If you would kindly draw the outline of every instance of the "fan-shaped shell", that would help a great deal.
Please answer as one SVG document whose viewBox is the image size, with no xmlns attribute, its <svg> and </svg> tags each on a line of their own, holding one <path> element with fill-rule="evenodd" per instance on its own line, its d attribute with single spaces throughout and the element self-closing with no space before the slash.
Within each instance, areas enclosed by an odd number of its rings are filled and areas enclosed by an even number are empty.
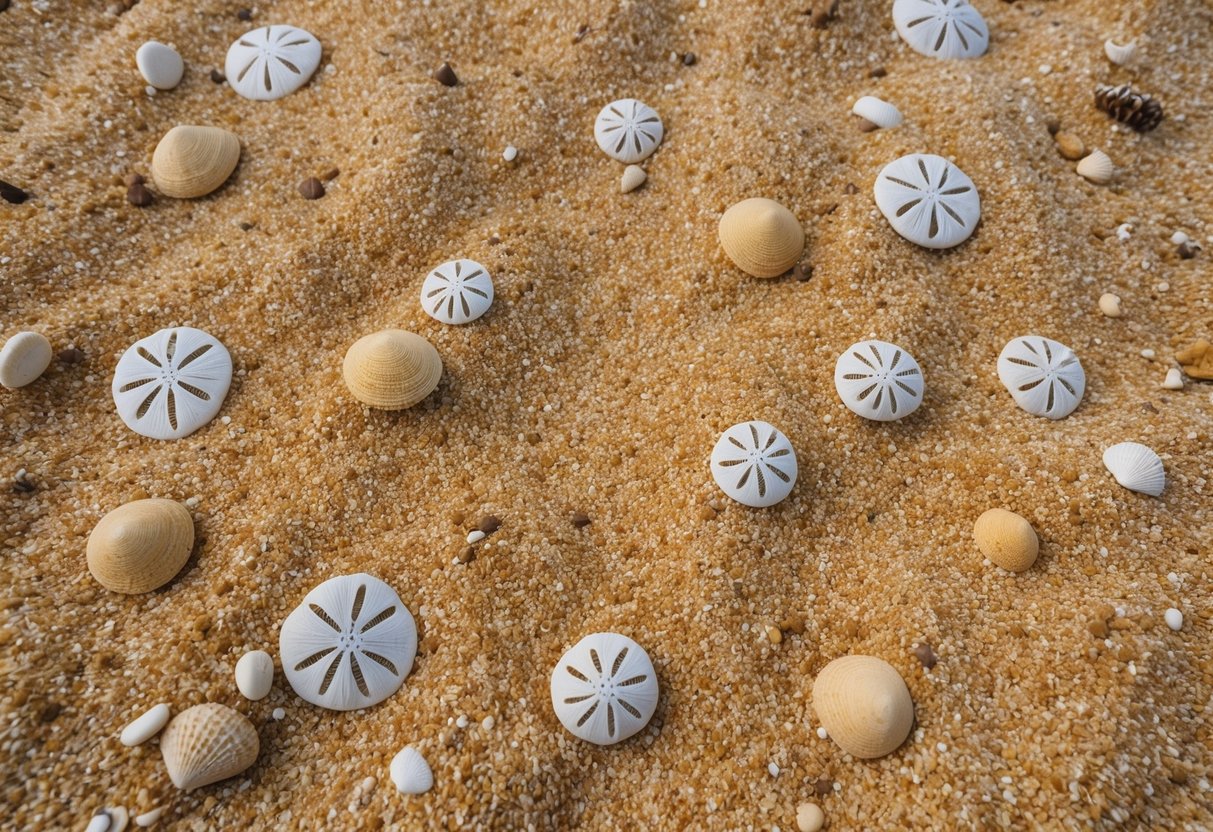
<svg viewBox="0 0 1213 832">
<path fill-rule="evenodd" d="M 399 329 L 388 329 L 362 337 L 349 348 L 343 361 L 343 377 L 351 393 L 360 401 L 372 407 L 387 410 L 397 410 L 410 407 L 421 401 L 436 388 L 442 374 L 442 362 L 435 348 L 422 336 Z"/>
<path fill-rule="evenodd" d="M 52 348 L 48 339 L 40 333 L 26 331 L 18 333 L 7 340 L 0 352 L 0 385 L 6 388 L 14 389 L 26 386 L 39 378 L 49 365 L 52 358 Z"/>
<path fill-rule="evenodd" d="M 921 405 L 925 379 L 914 357 L 900 347 L 883 341 L 869 340 L 854 344 L 841 354 L 837 360 L 834 378 L 837 392 L 844 403 L 851 411 L 865 418 L 880 421 L 892 421 L 910 415 Z"/>
<path fill-rule="evenodd" d="M 265 651 L 255 650 L 245 653 L 239 660 L 235 668 L 235 679 L 238 690 L 247 699 L 254 701 L 262 699 L 269 694 L 273 683 L 274 669 L 273 659 Z"/>
<path fill-rule="evenodd" d="M 280 633 L 280 655 L 285 675 L 295 692 L 307 702 L 334 710 L 350 710 L 374 706 L 398 690 L 411 669 L 417 650 L 417 633 L 413 617 L 393 589 L 384 582 L 363 572 L 329 579 L 313 589 L 283 623 Z"/>
<path fill-rule="evenodd" d="M 723 214 L 719 223 L 719 238 L 724 251 L 737 266 L 750 275 L 762 278 L 776 277 L 786 272 L 796 264 L 804 250 L 804 231 L 793 212 L 774 200 L 758 197 L 746 199 L 733 205 Z"/>
<path fill-rule="evenodd" d="M 488 270 L 478 262 L 468 259 L 459 259 L 446 262 L 431 271 L 423 283 L 421 294 L 422 309 L 433 318 L 447 324 L 464 324 L 479 319 L 490 307 L 494 298 L 494 285 Z"/>
<path fill-rule="evenodd" d="M 281 98 L 295 91 L 307 83 L 319 65 L 322 53 L 320 42 L 307 31 L 288 25 L 269 25 L 246 32 L 229 47 L 225 64 L 225 75 L 233 90 L 246 99 L 267 101 Z"/>
<path fill-rule="evenodd" d="M 415 795 L 427 792 L 433 785 L 433 773 L 428 763 L 418 750 L 410 746 L 403 749 L 392 759 L 389 769 L 390 776 L 398 791 L 403 794 Z"/>
<path fill-rule="evenodd" d="M 874 196 L 879 209 L 897 233 L 906 239 L 926 248 L 943 249 L 954 247 L 968 239 L 976 228 L 981 212 L 979 195 L 971 179 L 952 163 L 939 156 L 928 154 L 909 154 L 886 165 L 877 176 L 874 186 Z"/>
<path fill-rule="evenodd" d="M 845 752 L 862 759 L 878 758 L 896 750 L 909 735 L 914 719 L 913 702 L 904 681 L 896 669 L 880 658 L 853 654 L 833 660 L 822 669 L 813 683 L 812 703 L 818 719 L 829 735 Z"/>
<path fill-rule="evenodd" d="M 999 378 L 1020 407 L 1031 414 L 1059 420 L 1070 414 L 1080 403 L 1085 390 L 1085 373 L 1078 358 L 1069 347 L 1047 338 L 1035 335 L 1013 338 L 1002 350 L 997 363 Z"/>
<path fill-rule="evenodd" d="M 600 745 L 611 745 L 631 737 L 645 727 L 655 711 L 659 693 L 659 685 L 651 660 L 643 648 L 630 638 L 616 633 L 594 633 L 583 638 L 563 655 L 553 671 L 550 685 L 552 704 L 557 717 L 568 731 L 581 739 Z"/>
<path fill-rule="evenodd" d="M 247 718 L 232 709 L 216 702 L 191 707 L 174 717 L 165 730 L 160 741 L 160 748 L 171 779 L 175 786 L 187 792 L 234 776 L 246 770 L 255 762 L 259 752 L 259 740 L 256 730 Z"/>
<path fill-rule="evenodd" d="M 975 523 L 973 533 L 978 546 L 983 555 L 998 566 L 1013 572 L 1021 572 L 1031 567 L 1037 558 L 1039 550 L 1038 538 L 1030 522 L 1016 513 L 1000 508 L 992 508 L 983 513 Z"/>
<path fill-rule="evenodd" d="M 1156 497 L 1161 495 L 1166 485 L 1165 470 L 1161 459 L 1153 450 L 1142 444 L 1134 442 L 1122 442 L 1106 449 L 1103 455 L 1103 463 L 1120 485 L 1130 490 Z"/>
<path fill-rule="evenodd" d="M 153 154 L 152 173 L 157 188 L 166 196 L 177 198 L 192 198 L 204 196 L 219 188 L 234 171 L 240 156 L 240 141 L 234 134 L 217 127 L 180 125 L 168 131 L 158 144 Z"/>
<path fill-rule="evenodd" d="M 105 515 L 93 529 L 87 543 L 87 564 L 92 575 L 109 590 L 127 594 L 145 593 L 158 588 L 173 578 L 188 560 L 194 541 L 194 525 L 188 510 L 182 504 L 166 499 L 143 499 L 122 505 Z"/>
<path fill-rule="evenodd" d="M 1133 59 L 1136 49 L 1136 45 L 1134 41 L 1124 45 L 1118 44 L 1111 39 L 1105 41 L 1104 48 L 1107 58 L 1113 63 L 1117 65 L 1126 65 Z"/>
<path fill-rule="evenodd" d="M 989 39 L 988 26 L 979 11 L 965 0 L 895 0 L 892 11 L 895 26 L 902 39 L 914 50 L 926 56 L 942 59 L 958 59 L 979 57 L 987 51 Z"/>
<path fill-rule="evenodd" d="M 787 437 L 775 427 L 763 421 L 750 421 L 732 426 L 720 436 L 712 452 L 710 468 L 717 485 L 732 499 L 750 507 L 768 507 L 781 501 L 789 495 L 796 482 L 798 471 L 796 455 Z"/>
<path fill-rule="evenodd" d="M 1076 170 L 1078 174 L 1094 184 L 1104 184 L 1110 181 L 1115 172 L 1115 167 L 1109 156 L 1101 150 L 1096 149 L 1077 163 Z"/>
<path fill-rule="evenodd" d="M 598 114 L 595 125 L 595 138 L 601 150 L 613 159 L 628 164 L 638 163 L 651 155 L 662 141 L 664 134 L 664 127 L 656 111 L 636 99 L 620 99 L 605 106 Z"/>
<path fill-rule="evenodd" d="M 864 119 L 879 128 L 885 129 L 895 127 L 902 123 L 903 117 L 899 110 L 893 105 L 873 96 L 863 96 L 856 101 L 852 108 L 852 113 Z"/>
</svg>

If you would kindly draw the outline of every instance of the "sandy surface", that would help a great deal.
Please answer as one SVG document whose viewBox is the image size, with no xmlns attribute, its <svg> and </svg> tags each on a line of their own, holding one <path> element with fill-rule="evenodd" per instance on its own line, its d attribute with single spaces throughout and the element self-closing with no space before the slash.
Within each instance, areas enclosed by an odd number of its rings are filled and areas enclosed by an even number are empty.
<svg viewBox="0 0 1213 832">
<path fill-rule="evenodd" d="M 937 63 L 896 42 L 885 1 L 842 0 L 839 18 L 817 31 L 798 2 L 276 2 L 239 21 L 239 3 L 144 1 L 119 16 L 90 1 L 16 0 L 0 17 L 0 176 L 34 195 L 25 205 L 0 204 L 0 336 L 31 327 L 85 355 L 20 391 L 1 391 L 3 475 L 26 469 L 35 490 L 2 489 L 0 751 L 7 829 L 81 828 L 96 808 L 169 806 L 161 827 L 181 828 L 795 829 L 795 805 L 817 798 L 832 828 L 1208 828 L 1213 696 L 1209 384 L 1160 389 L 1173 349 L 1213 332 L 1208 253 L 1180 261 L 1169 236 L 1213 234 L 1210 8 L 1197 0 L 977 2 L 994 32 L 989 54 L 973 62 Z M 277 651 L 278 624 L 320 580 L 359 570 L 387 579 L 415 614 L 423 639 L 415 668 L 398 694 L 368 712 L 332 713 L 301 702 L 280 674 L 267 700 L 243 701 L 232 668 L 246 649 Z M 231 349 L 237 372 L 219 419 L 183 441 L 148 441 L 121 424 L 108 392 L 115 361 L 131 342 L 173 323 L 207 329 Z M 656 661 L 663 695 L 651 726 L 621 747 L 591 748 L 562 730 L 548 703 L 548 672 L 568 645 L 601 628 L 635 637 Z M 860 763 L 818 736 L 808 694 L 816 671 L 847 652 L 879 655 L 901 671 L 915 699 L 918 727 L 896 754 Z M 145 597 L 108 593 L 85 570 L 85 538 L 102 514 L 139 495 L 190 500 L 201 544 L 177 580 Z M 184 795 L 171 786 L 155 743 L 127 750 L 117 736 L 131 717 L 156 703 L 226 702 L 258 725 L 263 753 L 246 775 Z M 982 192 L 983 224 L 967 245 L 940 255 L 896 237 L 873 203 L 870 186 L 883 163 L 915 150 L 951 156 Z M 341 384 L 341 357 L 356 337 L 391 325 L 424 334 L 446 362 L 441 387 L 417 409 L 393 414 L 364 410 Z M 229 184 L 204 200 L 127 205 L 123 176 L 148 172 L 156 140 L 177 123 L 224 125 L 242 138 L 243 160 Z M 207 76 L 245 29 L 285 21 L 315 32 L 325 48 L 322 69 L 305 89 L 276 103 L 247 102 Z M 720 430 L 751 417 L 776 423 L 796 446 L 802 467 L 792 498 L 767 511 L 734 505 L 713 486 L 707 458 Z M 875 335 L 915 354 L 928 381 L 924 407 L 902 423 L 866 423 L 846 411 L 832 388 L 834 358 L 851 342 Z M 750 279 L 731 266 L 715 240 L 719 214 L 749 195 L 778 198 L 805 224 L 810 281 Z M 1087 396 L 1073 416 L 1056 423 L 1019 411 L 997 379 L 994 360 L 1008 338 L 1032 332 L 1071 344 L 1088 372 Z M 636 96 L 661 112 L 667 132 L 641 191 L 618 194 L 621 167 L 594 146 L 592 119 L 605 102 Z M 424 316 L 416 297 L 430 267 L 463 255 L 492 269 L 498 300 L 477 324 L 448 328 Z M 974 518 L 994 505 L 1028 516 L 1042 539 L 1042 559 L 1020 577 L 984 564 L 970 536 Z M 1164 457 L 1169 483 L 1160 500 L 1122 490 L 1100 465 L 1102 449 L 1123 439 L 1148 443 Z M 1169 118 L 1151 135 L 1120 130 L 1090 103 L 1095 84 L 1130 80 L 1163 100 Z M 178 90 L 146 96 L 132 54 L 148 38 L 177 44 L 189 69 Z M 1050 115 L 1122 168 L 1108 188 L 1078 179 L 1045 128 Z M 403 744 L 419 746 L 435 770 L 436 788 L 420 798 L 395 794 L 386 765 Z M 862 134 L 847 113 L 860 94 L 883 95 L 907 114 L 900 129 Z M 474 518 L 489 511 L 504 521 L 468 565 L 454 562 Z M 1101 49 L 1106 36 L 1140 40 L 1136 67 L 1111 67 Z M 304 202 L 295 186 L 337 168 L 324 199 Z M 1095 301 L 1107 290 L 1124 298 L 1124 318 L 1102 317 Z M 448 59 L 463 83 L 446 89 L 428 76 Z M 931 643 L 939 663 L 926 672 L 912 648 Z M 1180 633 L 1162 622 L 1170 605 L 1187 616 Z"/>
</svg>

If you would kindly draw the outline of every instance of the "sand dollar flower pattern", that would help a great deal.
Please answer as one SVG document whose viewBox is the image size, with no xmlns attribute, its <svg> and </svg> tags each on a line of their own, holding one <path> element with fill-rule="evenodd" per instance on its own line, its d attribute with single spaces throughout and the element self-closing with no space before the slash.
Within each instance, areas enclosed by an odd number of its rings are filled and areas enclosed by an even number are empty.
<svg viewBox="0 0 1213 832">
<path fill-rule="evenodd" d="M 306 84 L 319 65 L 322 51 L 319 41 L 307 31 L 289 25 L 270 25 L 248 31 L 232 44 L 226 56 L 225 75 L 233 90 L 246 99 L 267 101 L 282 98 Z"/>
<path fill-rule="evenodd" d="M 853 344 L 837 360 L 834 379 L 837 391 L 844 404 L 853 412 L 865 418 L 877 421 L 893 421 L 912 414 L 921 404 L 924 385 L 923 375 L 917 362 L 910 354 L 898 346 L 883 341 L 869 340 Z"/>
<path fill-rule="evenodd" d="M 601 745 L 612 745 L 634 735 L 650 721 L 658 702 L 659 686 L 651 660 L 642 647 L 630 638 L 616 633 L 595 633 L 584 638 L 564 654 L 553 671 L 550 686 L 553 709 L 565 728 L 581 739 Z"/>
<path fill-rule="evenodd" d="M 595 123 L 595 138 L 601 150 L 613 158 L 626 164 L 638 163 L 652 154 L 663 139 L 664 127 L 656 111 L 636 99 L 622 99 L 610 103 L 601 110 Z"/>
<path fill-rule="evenodd" d="M 1001 352 L 997 364 L 999 378 L 1020 407 L 1031 414 L 1059 420 L 1070 414 L 1079 404 L 1085 391 L 1085 373 L 1078 358 L 1070 348 L 1053 340 L 1035 335 L 1029 335 L 1012 339 Z"/>
<path fill-rule="evenodd" d="M 902 39 L 914 50 L 926 56 L 942 59 L 958 59 L 979 57 L 987 51 L 989 39 L 988 26 L 979 11 L 966 0 L 895 0 L 892 11 L 895 26 Z"/>
<path fill-rule="evenodd" d="M 486 268 L 478 262 L 466 258 L 445 262 L 433 270 L 424 281 L 421 292 L 421 303 L 424 311 L 433 318 L 447 324 L 464 324 L 478 319 L 490 308 L 494 297 L 493 282 Z"/>
<path fill-rule="evenodd" d="M 766 507 L 776 504 L 788 496 L 796 481 L 798 470 L 795 452 L 785 435 L 773 426 L 763 421 L 751 421 L 732 426 L 720 436 L 712 452 L 710 468 L 717 485 L 732 499 L 750 507 Z"/>
<path fill-rule="evenodd" d="M 971 179 L 952 163 L 939 156 L 927 154 L 910 154 L 893 161 L 882 169 L 876 179 L 874 193 L 877 206 L 897 233 L 906 239 L 927 248 L 944 249 L 956 246 L 968 239 L 975 229 L 981 213 L 979 196 Z"/>
<path fill-rule="evenodd" d="M 112 384 L 112 393 L 119 414 L 127 426 L 139 434 L 155 439 L 175 439 L 189 435 L 211 421 L 220 409 L 230 386 L 232 367 L 230 354 L 222 344 L 204 331 L 188 327 L 174 327 L 161 330 L 129 347 L 117 364 Z"/>
</svg>

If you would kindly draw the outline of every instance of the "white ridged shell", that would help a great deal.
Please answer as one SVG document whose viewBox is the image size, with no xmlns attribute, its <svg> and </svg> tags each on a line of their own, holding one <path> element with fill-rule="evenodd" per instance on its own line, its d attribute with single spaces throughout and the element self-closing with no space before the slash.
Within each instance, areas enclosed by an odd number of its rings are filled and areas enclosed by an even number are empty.
<svg viewBox="0 0 1213 832">
<path fill-rule="evenodd" d="M 1001 381 L 1021 408 L 1034 415 L 1060 419 L 1070 414 L 1081 402 L 1085 389 L 1085 373 L 1078 358 L 1069 347 L 1047 338 L 1035 335 L 1013 338 L 1003 349 L 998 359 L 997 370 Z"/>
<path fill-rule="evenodd" d="M 1104 50 L 1107 57 L 1111 62 L 1117 65 L 1126 65 L 1133 59 L 1136 49 L 1136 44 L 1133 42 L 1123 45 L 1118 44 L 1111 39 L 1105 40 Z"/>
<path fill-rule="evenodd" d="M 417 647 L 417 633 L 413 617 L 393 589 L 384 582 L 363 572 L 329 579 L 312 589 L 281 626 L 279 653 L 285 674 L 294 691 L 307 702 L 335 710 L 350 710 L 374 706 L 397 691 L 412 667 Z"/>
<path fill-rule="evenodd" d="M 913 356 L 902 348 L 884 341 L 866 340 L 852 345 L 840 355 L 836 363 L 834 378 L 836 389 L 844 404 L 853 412 L 865 418 L 881 422 L 900 419 L 912 413 L 921 405 L 924 385 L 921 369 Z"/>
<path fill-rule="evenodd" d="M 1159 456 L 1150 448 L 1142 444 L 1134 442 L 1122 442 L 1106 449 L 1103 455 L 1103 463 L 1120 485 L 1130 490 L 1156 497 L 1163 492 L 1166 482 L 1164 466 Z"/>
<path fill-rule="evenodd" d="M 259 739 L 255 729 L 246 717 L 222 704 L 208 703 L 192 707 L 179 714 L 169 723 L 160 740 L 160 749 L 171 779 L 178 788 L 188 791 L 240 774 L 254 763 L 259 753 Z"/>
<path fill-rule="evenodd" d="M 39 378 L 50 364 L 53 351 L 49 340 L 40 333 L 29 331 L 17 333 L 6 341 L 0 352 L 0 385 L 10 389 L 14 389 L 26 386 Z"/>
<path fill-rule="evenodd" d="M 119 414 L 128 427 L 142 435 L 158 439 L 175 439 L 187 436 L 210 422 L 220 410 L 230 385 L 232 370 L 231 356 L 220 342 L 205 332 L 188 326 L 163 329 L 131 346 L 118 362 L 112 384 L 112 392 Z"/>
<path fill-rule="evenodd" d="M 972 180 L 957 167 L 942 157 L 929 154 L 910 154 L 891 162 L 880 171 L 874 183 L 874 196 L 878 207 L 895 231 L 905 239 L 927 248 L 944 249 L 956 246 L 968 239 L 976 228 L 981 214 L 980 198 Z"/>
<path fill-rule="evenodd" d="M 237 688 L 244 697 L 252 701 L 263 699 L 271 691 L 274 674 L 274 663 L 269 654 L 261 650 L 255 650 L 244 654 L 237 663 L 234 674 Z"/>
<path fill-rule="evenodd" d="M 246 99 L 267 101 L 282 98 L 306 84 L 319 65 L 322 51 L 319 41 L 307 31 L 288 25 L 272 25 L 258 28 L 245 33 L 230 46 L 225 63 L 225 75 L 233 90 Z"/>
<path fill-rule="evenodd" d="M 163 702 L 152 707 L 124 727 L 120 735 L 120 741 L 124 746 L 133 747 L 141 744 L 160 732 L 168 722 L 170 717 L 170 710 L 168 705 Z"/>
<path fill-rule="evenodd" d="M 494 297 L 494 286 L 488 270 L 478 262 L 468 259 L 459 259 L 446 262 L 432 270 L 423 283 L 420 299 L 423 310 L 434 319 L 447 324 L 464 324 L 478 319 L 490 308 Z"/>
<path fill-rule="evenodd" d="M 989 36 L 988 27 L 980 12 L 965 0 L 895 0 L 892 11 L 895 26 L 902 39 L 913 49 L 923 55 L 941 59 L 975 58 L 984 54 L 988 48 Z"/>
<path fill-rule="evenodd" d="M 853 104 L 852 113 L 883 129 L 895 127 L 902 123 L 903 117 L 899 110 L 893 105 L 873 96 L 863 96 Z"/>
<path fill-rule="evenodd" d="M 1076 167 L 1076 172 L 1082 177 L 1095 184 L 1104 184 L 1111 180 L 1115 172 L 1115 167 L 1109 156 L 1101 150 L 1096 149 L 1079 161 Z"/>
<path fill-rule="evenodd" d="M 626 164 L 633 164 L 644 160 L 656 150 L 664 137 L 664 127 L 656 111 L 636 99 L 620 99 L 605 106 L 598 114 L 595 125 L 595 137 L 600 149 L 610 157 Z"/>
<path fill-rule="evenodd" d="M 390 776 L 398 791 L 403 794 L 415 795 L 427 792 L 433 785 L 433 776 L 431 768 L 420 752 L 410 746 L 403 749 L 392 759 L 389 768 Z"/>
<path fill-rule="evenodd" d="M 750 421 L 732 426 L 720 436 L 712 452 L 710 467 L 716 483 L 730 498 L 750 507 L 769 507 L 785 499 L 790 493 L 796 482 L 798 470 L 795 452 L 786 436 L 775 427 L 764 421 Z"/>
<path fill-rule="evenodd" d="M 558 718 L 568 731 L 581 739 L 600 745 L 611 745 L 631 737 L 645 727 L 655 711 L 659 694 L 659 686 L 653 665 L 644 649 L 630 638 L 616 633 L 595 633 L 585 637 L 563 655 L 552 672 L 550 687 L 553 707 Z"/>
</svg>

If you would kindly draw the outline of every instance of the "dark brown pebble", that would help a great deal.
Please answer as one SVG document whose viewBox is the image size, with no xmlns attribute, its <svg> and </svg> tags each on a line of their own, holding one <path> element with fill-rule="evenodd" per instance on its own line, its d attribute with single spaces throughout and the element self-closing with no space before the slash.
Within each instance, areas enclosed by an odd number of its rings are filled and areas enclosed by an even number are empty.
<svg viewBox="0 0 1213 832">
<path fill-rule="evenodd" d="M 462 548 L 457 557 L 458 562 L 462 564 L 468 563 L 475 559 L 475 551 L 473 547 L 469 545 Z"/>
<path fill-rule="evenodd" d="M 688 66 L 692 66 L 696 64 L 697 60 L 697 56 L 692 52 L 688 52 L 683 55 L 682 60 L 683 65 Z"/>
<path fill-rule="evenodd" d="M 821 797 L 829 795 L 833 793 L 833 781 L 829 778 L 823 777 L 818 779 L 815 785 L 815 791 L 818 796 Z"/>
<path fill-rule="evenodd" d="M 810 17 L 810 22 L 813 28 L 822 29 L 827 27 L 829 21 L 835 17 L 838 9 L 839 0 L 814 0 L 810 9 L 804 13 Z"/>
<path fill-rule="evenodd" d="M 848 195 L 853 195 L 858 192 L 858 188 L 853 182 L 848 182 L 843 191 Z"/>
<path fill-rule="evenodd" d="M 1057 134 L 1060 129 L 1060 122 L 1058 118 L 1054 116 L 1048 116 L 1045 123 L 1048 133 L 1052 136 Z"/>
<path fill-rule="evenodd" d="M 153 203 L 153 194 L 146 188 L 142 182 L 136 182 L 128 187 L 126 197 L 128 202 L 132 205 L 139 207 L 145 207 Z"/>
<path fill-rule="evenodd" d="M 13 204 L 20 204 L 24 202 L 29 198 L 29 194 L 21 188 L 4 181 L 0 179 L 0 197 L 6 201 Z"/>
<path fill-rule="evenodd" d="M 325 195 L 325 189 L 323 184 L 315 177 L 309 177 L 301 182 L 298 187 L 299 192 L 306 200 L 313 200 L 321 198 Z"/>
<path fill-rule="evenodd" d="M 937 663 L 937 658 L 931 646 L 926 643 L 920 643 L 913 648 L 913 652 L 925 669 L 932 669 Z"/>
<path fill-rule="evenodd" d="M 1155 414 L 1159 412 L 1155 406 L 1149 401 L 1141 402 L 1141 408 L 1145 411 Z"/>
<path fill-rule="evenodd" d="M 35 485 L 26 478 L 21 478 L 13 480 L 13 491 L 20 493 L 32 493 L 35 489 Z"/>
<path fill-rule="evenodd" d="M 253 16 L 251 9 L 244 8 L 237 11 L 237 18 L 243 21 L 251 21 Z"/>
<path fill-rule="evenodd" d="M 879 66 L 872 69 L 869 73 L 869 77 L 874 78 L 882 78 L 887 76 L 887 70 L 883 66 Z"/>
<path fill-rule="evenodd" d="M 1185 260 L 1194 258 L 1200 250 L 1199 244 L 1194 244 L 1189 241 L 1186 241 L 1179 245 L 1177 250 L 1180 257 Z"/>
<path fill-rule="evenodd" d="M 85 358 L 85 354 L 80 349 L 73 347 L 61 350 L 58 354 L 58 358 L 62 363 L 69 364 L 75 364 L 82 363 Z"/>
<path fill-rule="evenodd" d="M 455 73 L 449 63 L 444 62 L 433 74 L 434 79 L 445 86 L 450 87 L 456 86 L 459 82 Z"/>
<path fill-rule="evenodd" d="M 476 528 L 487 535 L 492 534 L 500 528 L 502 522 L 498 517 L 491 515 L 483 515 L 477 521 Z"/>
<path fill-rule="evenodd" d="M 489 237 L 487 241 L 488 245 L 496 246 L 501 242 L 500 238 L 494 235 Z"/>
<path fill-rule="evenodd" d="M 340 175 L 340 170 L 334 167 L 325 173 L 322 178 L 324 182 L 331 181 L 336 178 Z"/>
<path fill-rule="evenodd" d="M 47 723 L 55 721 L 59 716 L 62 711 L 62 704 L 55 702 L 48 702 L 42 709 L 40 713 L 40 718 L 42 722 Z"/>
<path fill-rule="evenodd" d="M 0 12 L 6 11 L 10 5 L 10 0 L 0 0 Z"/>
<path fill-rule="evenodd" d="M 130 173 L 125 177 L 124 182 L 128 188 L 129 187 L 138 184 L 143 184 L 146 180 L 141 174 L 135 173 Z"/>
<path fill-rule="evenodd" d="M 583 528 L 591 523 L 591 519 L 585 514 L 581 512 L 575 512 L 572 516 L 571 520 L 573 525 L 577 528 Z"/>
<path fill-rule="evenodd" d="M 210 79 L 216 84 L 221 84 L 225 82 L 226 78 L 222 72 L 216 69 L 212 69 L 210 73 Z"/>
<path fill-rule="evenodd" d="M 255 226 L 254 224 L 245 221 L 241 221 L 238 225 L 241 230 L 246 232 L 252 230 Z"/>
</svg>

